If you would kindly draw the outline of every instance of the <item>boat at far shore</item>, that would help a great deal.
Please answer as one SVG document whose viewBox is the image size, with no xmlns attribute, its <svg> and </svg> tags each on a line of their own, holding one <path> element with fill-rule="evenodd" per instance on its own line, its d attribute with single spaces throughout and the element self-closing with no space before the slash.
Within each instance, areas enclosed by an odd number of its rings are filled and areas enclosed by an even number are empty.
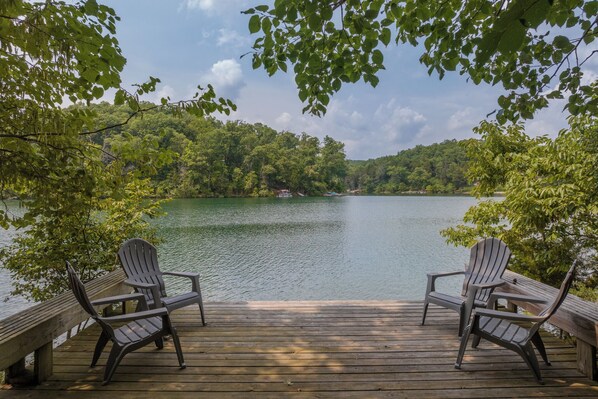
<svg viewBox="0 0 598 399">
<path fill-rule="evenodd" d="M 293 197 L 292 193 L 287 189 L 280 189 L 282 190 L 278 190 L 277 197 L 278 198 L 289 198 Z"/>
<path fill-rule="evenodd" d="M 333 192 L 328 192 L 323 194 L 324 197 L 336 197 L 344 195 L 339 193 Z"/>
</svg>

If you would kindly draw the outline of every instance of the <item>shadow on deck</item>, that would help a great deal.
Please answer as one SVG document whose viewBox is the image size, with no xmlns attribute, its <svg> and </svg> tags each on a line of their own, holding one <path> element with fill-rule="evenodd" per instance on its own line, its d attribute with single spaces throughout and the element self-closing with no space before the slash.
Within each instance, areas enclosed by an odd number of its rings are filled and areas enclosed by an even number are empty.
<svg viewBox="0 0 598 399">
<path fill-rule="evenodd" d="M 425 327 L 420 326 L 421 302 L 375 301 L 312 301 L 295 302 L 206 303 L 208 327 L 202 327 L 196 307 L 174 311 L 173 320 L 179 332 L 187 366 L 183 371 L 177 367 L 176 355 L 171 340 L 162 351 L 150 346 L 125 356 L 110 385 L 101 386 L 102 373 L 109 348 L 105 350 L 96 368 L 90 370 L 89 365 L 99 330 L 95 325 L 55 349 L 54 376 L 36 388 L 0 390 L 0 398 L 36 398 L 49 397 L 100 398 L 273 398 L 297 397 L 304 398 L 385 398 L 560 397 L 598 397 L 598 386 L 576 371 L 576 351 L 569 343 L 547 336 L 545 341 L 552 366 L 541 365 L 545 385 L 539 385 L 521 359 L 515 354 L 484 341 L 478 350 L 467 349 L 462 370 L 453 369 L 459 343 L 457 336 L 458 314 L 431 305 Z"/>
</svg>

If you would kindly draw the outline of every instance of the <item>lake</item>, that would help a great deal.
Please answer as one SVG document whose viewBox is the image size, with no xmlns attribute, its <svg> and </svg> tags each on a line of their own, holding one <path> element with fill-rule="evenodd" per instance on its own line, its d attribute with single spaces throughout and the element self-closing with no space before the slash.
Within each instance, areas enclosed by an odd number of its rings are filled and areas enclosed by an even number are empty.
<svg viewBox="0 0 598 399">
<path fill-rule="evenodd" d="M 348 196 L 344 197 L 269 198 L 249 199 L 179 199 L 165 204 L 166 216 L 155 221 L 163 241 L 158 247 L 159 259 L 163 270 L 194 271 L 200 273 L 204 301 L 278 300 L 375 299 L 419 300 L 424 296 L 427 272 L 458 270 L 468 261 L 468 249 L 448 246 L 438 232 L 442 229 L 459 223 L 466 210 L 477 202 L 474 198 L 462 196 Z M 0 319 L 26 306 L 22 298 L 9 298 L 10 278 L 5 270 L 0 269 L 0 298 L 6 299 L 0 310 Z M 173 292 L 184 290 L 189 281 L 169 279 L 166 286 Z M 457 278 L 446 281 L 444 289 L 455 292 L 461 282 Z M 14 232 L 0 231 L 0 245 L 6 245 Z"/>
</svg>

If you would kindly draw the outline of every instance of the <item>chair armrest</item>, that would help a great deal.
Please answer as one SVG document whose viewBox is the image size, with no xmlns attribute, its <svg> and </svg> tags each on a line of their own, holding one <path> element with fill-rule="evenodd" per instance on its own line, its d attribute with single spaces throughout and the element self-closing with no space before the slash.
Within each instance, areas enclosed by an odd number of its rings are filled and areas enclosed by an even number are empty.
<svg viewBox="0 0 598 399">
<path fill-rule="evenodd" d="M 188 278 L 191 279 L 192 283 L 192 290 L 195 292 L 199 292 L 199 273 L 185 272 L 164 272 L 161 274 L 166 275 Z"/>
<path fill-rule="evenodd" d="M 545 317 L 541 316 L 537 316 L 525 315 L 516 313 L 500 311 L 489 309 L 479 308 L 474 310 L 474 316 L 484 316 L 502 319 L 505 320 L 519 321 L 536 322 L 541 322 L 545 320 Z"/>
<path fill-rule="evenodd" d="M 502 292 L 493 292 L 490 296 L 487 305 L 487 309 L 494 309 L 497 299 L 505 299 L 511 301 L 519 301 L 523 302 L 543 304 L 548 303 L 548 301 L 542 298 L 519 294 L 510 293 Z"/>
<path fill-rule="evenodd" d="M 430 277 L 435 279 L 441 277 L 445 277 L 454 275 L 465 274 L 465 273 L 464 269 L 463 271 L 444 272 L 440 273 L 428 273 L 427 275 L 429 279 Z"/>
<path fill-rule="evenodd" d="M 494 280 L 486 283 L 478 284 L 472 284 L 469 286 L 477 290 L 484 289 L 495 288 L 503 285 L 507 282 L 499 278 L 499 280 Z"/>
<path fill-rule="evenodd" d="M 199 273 L 185 272 L 174 272 L 170 271 L 172 272 L 165 272 L 161 273 L 164 275 L 168 275 L 184 277 L 189 278 L 195 278 L 195 277 L 199 278 Z"/>
<path fill-rule="evenodd" d="M 135 288 L 150 289 L 156 286 L 156 284 L 154 284 L 146 283 L 131 279 L 126 279 L 125 281 L 124 279 L 124 284 L 131 286 Z"/>
<path fill-rule="evenodd" d="M 454 272 L 434 273 L 428 273 L 427 276 L 427 284 L 426 297 L 427 297 L 429 293 L 435 291 L 435 283 L 436 279 L 443 277 L 465 274 L 465 271 L 452 271 Z"/>
<path fill-rule="evenodd" d="M 141 293 L 132 293 L 130 294 L 125 294 L 116 296 L 106 297 L 91 301 L 91 304 L 95 306 L 110 304 L 126 301 L 133 300 L 145 301 L 145 296 Z"/>
<path fill-rule="evenodd" d="M 155 284 L 146 283 L 138 281 L 131 279 L 124 280 L 124 284 L 128 285 L 137 289 L 142 289 L 149 290 L 151 294 L 151 297 L 153 301 L 153 308 L 156 308 L 161 305 L 160 294 L 158 290 L 158 286 Z"/>
<path fill-rule="evenodd" d="M 109 323 L 118 322 L 126 322 L 149 318 L 159 316 L 168 316 L 168 312 L 166 308 L 160 308 L 158 309 L 153 309 L 139 312 L 129 313 L 128 314 L 99 318 L 102 320 Z"/>
</svg>

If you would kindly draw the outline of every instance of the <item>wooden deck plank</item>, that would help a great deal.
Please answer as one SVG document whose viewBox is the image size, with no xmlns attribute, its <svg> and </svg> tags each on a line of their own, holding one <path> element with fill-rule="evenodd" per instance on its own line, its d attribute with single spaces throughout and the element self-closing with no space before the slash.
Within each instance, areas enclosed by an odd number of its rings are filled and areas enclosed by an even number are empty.
<svg viewBox="0 0 598 399">
<path fill-rule="evenodd" d="M 118 369 L 111 384 L 101 387 L 101 380 L 109 346 L 93 370 L 88 367 L 99 330 L 93 325 L 54 351 L 54 376 L 37 388 L 0 390 L 0 398 L 37 398 L 53 397 L 101 399 L 128 398 L 203 398 L 409 398 L 598 397 L 598 385 L 582 376 L 576 369 L 576 351 L 569 343 L 545 334 L 545 341 L 552 366 L 541 365 L 546 385 L 538 385 L 518 355 L 483 341 L 480 350 L 467 350 L 462 371 L 453 367 L 459 344 L 457 336 L 457 313 L 431 306 L 426 326 L 420 326 L 421 302 L 375 301 L 301 301 L 295 302 L 206 303 L 207 326 L 202 328 L 196 307 L 174 311 L 173 322 L 178 329 L 188 368 L 182 371 L 177 366 L 176 355 L 171 341 L 167 341 L 163 351 L 150 346 L 128 355 Z"/>
</svg>

